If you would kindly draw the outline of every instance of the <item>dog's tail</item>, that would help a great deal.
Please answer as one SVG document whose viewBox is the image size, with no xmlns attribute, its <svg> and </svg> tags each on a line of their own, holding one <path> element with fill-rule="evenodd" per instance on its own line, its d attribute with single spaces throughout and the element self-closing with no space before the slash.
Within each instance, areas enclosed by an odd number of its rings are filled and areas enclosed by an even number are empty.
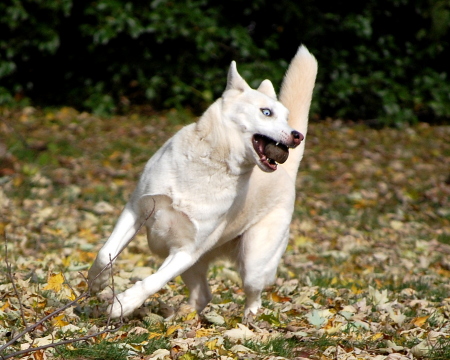
<svg viewBox="0 0 450 360">
<path fill-rule="evenodd" d="M 315 57 L 309 52 L 305 46 L 301 45 L 291 62 L 283 81 L 280 93 L 280 100 L 283 105 L 287 107 L 290 113 L 288 123 L 294 129 L 300 132 L 305 136 L 305 140 L 296 148 L 290 150 L 290 154 L 286 162 L 282 165 L 291 176 L 295 179 L 304 152 L 308 123 L 308 115 L 318 67 Z"/>
</svg>

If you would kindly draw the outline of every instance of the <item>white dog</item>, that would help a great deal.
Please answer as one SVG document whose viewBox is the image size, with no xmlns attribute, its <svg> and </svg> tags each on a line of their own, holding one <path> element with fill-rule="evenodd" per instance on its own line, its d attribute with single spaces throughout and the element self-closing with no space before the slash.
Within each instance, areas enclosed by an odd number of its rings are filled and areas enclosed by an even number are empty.
<svg viewBox="0 0 450 360">
<path fill-rule="evenodd" d="M 227 86 L 222 96 L 210 106 L 198 121 L 183 128 L 164 144 L 147 163 L 136 189 L 124 209 L 110 237 L 100 251 L 89 272 L 89 282 L 93 292 L 99 291 L 107 285 L 110 275 L 110 262 L 127 244 L 144 220 L 150 249 L 165 260 L 158 271 L 117 296 L 109 309 L 112 317 L 128 316 L 150 296 L 159 290 L 169 281 L 180 274 L 190 292 L 189 304 L 200 313 L 212 298 L 207 281 L 207 272 L 210 261 L 225 255 L 237 263 L 246 295 L 245 315 L 255 314 L 261 305 L 261 291 L 274 280 L 279 261 L 287 245 L 290 223 L 294 207 L 296 174 L 304 151 L 303 139 L 307 132 L 308 115 L 317 69 L 317 61 L 302 45 L 291 63 L 283 83 L 279 103 L 271 82 L 265 79 L 256 90 L 252 89 L 238 73 L 235 62 L 230 65 Z M 288 147 L 292 149 L 288 158 Z"/>
</svg>

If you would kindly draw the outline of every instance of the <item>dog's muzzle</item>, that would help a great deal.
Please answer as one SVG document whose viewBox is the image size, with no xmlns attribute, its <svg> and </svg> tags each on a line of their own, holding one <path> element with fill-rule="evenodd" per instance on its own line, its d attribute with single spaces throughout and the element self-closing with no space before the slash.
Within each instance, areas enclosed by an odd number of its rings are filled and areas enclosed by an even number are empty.
<svg viewBox="0 0 450 360">
<path fill-rule="evenodd" d="M 267 167 L 267 170 L 275 171 L 277 168 L 277 163 L 282 164 L 288 159 L 289 153 L 289 148 L 294 148 L 298 146 L 305 137 L 299 132 L 295 130 L 291 132 L 291 140 L 288 145 L 278 142 L 266 136 L 259 134 L 255 134 L 253 137 L 253 146 L 260 159 L 261 163 Z"/>
</svg>

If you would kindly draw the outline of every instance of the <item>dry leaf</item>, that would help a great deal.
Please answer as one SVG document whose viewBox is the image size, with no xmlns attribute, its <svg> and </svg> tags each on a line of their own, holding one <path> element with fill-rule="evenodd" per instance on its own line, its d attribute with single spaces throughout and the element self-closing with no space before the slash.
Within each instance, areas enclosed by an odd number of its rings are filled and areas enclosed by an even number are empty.
<svg viewBox="0 0 450 360">
<path fill-rule="evenodd" d="M 229 338 L 229 339 L 233 341 L 242 340 L 246 340 L 251 339 L 256 336 L 255 335 L 249 328 L 244 325 L 239 323 L 240 324 L 237 324 L 238 328 L 228 330 L 224 332 L 224 336 Z"/>
<path fill-rule="evenodd" d="M 55 274 L 50 274 L 47 281 L 47 285 L 42 289 L 45 290 L 51 290 L 55 292 L 59 292 L 62 290 L 62 286 L 65 280 L 63 275 L 62 273 L 59 273 Z"/>
</svg>

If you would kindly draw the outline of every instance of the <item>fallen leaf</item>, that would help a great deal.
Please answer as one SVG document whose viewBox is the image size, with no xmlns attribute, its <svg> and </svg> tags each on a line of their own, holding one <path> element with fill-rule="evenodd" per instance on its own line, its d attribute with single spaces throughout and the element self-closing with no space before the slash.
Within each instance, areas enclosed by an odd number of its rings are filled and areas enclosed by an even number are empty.
<svg viewBox="0 0 450 360">
<path fill-rule="evenodd" d="M 429 317 L 430 316 L 424 316 L 420 317 L 417 317 L 412 320 L 412 322 L 415 326 L 420 327 L 422 327 L 427 321 Z"/>
<path fill-rule="evenodd" d="M 230 351 L 233 353 L 240 355 L 243 354 L 251 354 L 255 353 L 254 351 L 249 348 L 246 347 L 240 344 L 238 344 L 231 347 Z"/>
<path fill-rule="evenodd" d="M 42 289 L 45 290 L 51 290 L 55 292 L 59 292 L 62 290 L 62 286 L 64 282 L 64 277 L 62 273 L 59 273 L 55 274 L 50 274 L 47 281 L 47 285 Z"/>
<path fill-rule="evenodd" d="M 221 325 L 225 324 L 225 320 L 223 316 L 214 311 L 212 311 L 204 315 L 204 317 L 210 322 L 216 325 Z"/>
<path fill-rule="evenodd" d="M 173 325 L 169 327 L 166 332 L 166 336 L 170 336 L 172 334 L 176 331 L 180 329 L 181 329 L 183 328 L 179 325 Z"/>
<path fill-rule="evenodd" d="M 233 341 L 242 340 L 246 340 L 254 338 L 255 336 L 254 332 L 244 325 L 240 323 L 237 324 L 238 328 L 233 329 L 225 331 L 223 335 L 229 338 L 229 339 Z"/>
<path fill-rule="evenodd" d="M 152 353 L 148 359 L 149 360 L 162 360 L 166 358 L 166 357 L 169 358 L 170 356 L 170 351 L 166 349 L 158 349 Z"/>
<path fill-rule="evenodd" d="M 333 315 L 329 310 L 319 310 L 315 309 L 305 315 L 309 323 L 317 328 L 321 327 L 327 323 L 329 318 Z"/>
<path fill-rule="evenodd" d="M 202 337 L 207 337 L 211 336 L 214 332 L 214 329 L 208 329 L 200 328 L 202 329 L 198 329 L 195 333 L 195 337 L 199 338 Z"/>
<path fill-rule="evenodd" d="M 53 318 L 52 320 L 52 324 L 57 327 L 63 327 L 69 324 L 70 323 L 62 319 L 66 318 L 65 317 L 65 315 L 63 314 Z"/>
</svg>

